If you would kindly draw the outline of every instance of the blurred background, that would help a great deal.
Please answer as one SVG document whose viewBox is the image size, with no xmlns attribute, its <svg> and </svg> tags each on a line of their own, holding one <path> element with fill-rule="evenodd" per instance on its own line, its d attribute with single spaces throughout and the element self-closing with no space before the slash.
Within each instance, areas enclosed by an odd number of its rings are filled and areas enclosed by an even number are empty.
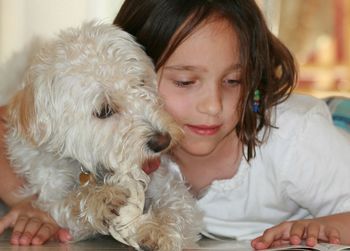
<svg viewBox="0 0 350 251">
<path fill-rule="evenodd" d="M 299 62 L 300 72 L 297 91 L 310 93 L 310 94 L 321 97 L 333 95 L 350 96 L 350 0 L 256 0 L 264 11 L 270 27 L 273 32 L 282 40 L 293 53 Z"/>
<path fill-rule="evenodd" d="M 321 97 L 332 95 L 350 96 L 350 0 L 256 0 L 264 13 L 271 29 L 291 50 L 299 62 L 300 73 L 297 91 L 304 92 Z M 57 33 L 60 29 L 71 26 L 77 26 L 84 21 L 96 18 L 106 22 L 112 22 L 123 1 L 124 0 L 0 0 L 0 64 L 6 63 L 14 52 L 18 51 L 36 35 L 49 37 Z"/>
<path fill-rule="evenodd" d="M 58 33 L 59 30 L 71 26 L 78 26 L 84 21 L 96 18 L 106 22 L 112 22 L 123 1 L 124 0 L 0 0 L 0 62 L 3 63 L 16 51 L 20 50 L 25 45 L 36 35 L 48 37 Z"/>
</svg>

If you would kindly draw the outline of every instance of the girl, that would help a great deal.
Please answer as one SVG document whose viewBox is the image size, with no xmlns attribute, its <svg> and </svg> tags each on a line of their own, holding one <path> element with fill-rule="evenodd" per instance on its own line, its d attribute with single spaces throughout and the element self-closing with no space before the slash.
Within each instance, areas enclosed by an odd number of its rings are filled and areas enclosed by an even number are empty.
<svg viewBox="0 0 350 251">
<path fill-rule="evenodd" d="M 189 1 L 159 0 L 137 1 L 125 1 L 114 23 L 134 35 L 154 61 L 158 75 L 159 93 L 164 99 L 166 109 L 184 129 L 185 137 L 173 151 L 172 156 L 192 192 L 198 199 L 198 204 L 205 214 L 205 229 L 203 233 L 208 236 L 242 239 L 253 239 L 252 246 L 258 250 L 287 243 L 298 244 L 303 240 L 311 247 L 319 241 L 350 244 L 350 184 L 347 179 L 350 175 L 350 141 L 345 139 L 337 128 L 332 125 L 329 112 L 324 102 L 308 97 L 291 95 L 296 79 L 295 63 L 287 48 L 269 31 L 257 6 L 253 0 L 193 0 Z"/>
<path fill-rule="evenodd" d="M 347 179 L 350 175 L 350 141 L 345 139 L 339 130 L 332 125 L 328 111 L 324 103 L 315 99 L 291 94 L 296 80 L 295 64 L 292 56 L 286 48 L 267 28 L 261 13 L 253 0 L 127 0 L 113 23 L 134 35 L 154 61 L 159 79 L 159 94 L 164 100 L 166 109 L 183 128 L 185 136 L 171 156 L 205 214 L 203 235 L 219 238 L 253 239 L 252 248 L 262 249 L 287 243 L 298 244 L 303 240 L 311 247 L 319 241 L 350 244 L 350 184 Z M 34 235 L 38 228 L 21 227 L 18 231 Z"/>
</svg>

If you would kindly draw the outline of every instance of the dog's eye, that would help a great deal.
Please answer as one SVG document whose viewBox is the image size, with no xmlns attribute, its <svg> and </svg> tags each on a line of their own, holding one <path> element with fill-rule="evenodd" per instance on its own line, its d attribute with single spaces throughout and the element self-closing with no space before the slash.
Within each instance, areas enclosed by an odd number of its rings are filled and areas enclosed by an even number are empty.
<svg viewBox="0 0 350 251">
<path fill-rule="evenodd" d="M 111 116 L 117 112 L 113 109 L 112 109 L 110 105 L 106 104 L 104 104 L 99 111 L 96 111 L 92 114 L 96 117 L 100 119 L 105 119 Z"/>
</svg>

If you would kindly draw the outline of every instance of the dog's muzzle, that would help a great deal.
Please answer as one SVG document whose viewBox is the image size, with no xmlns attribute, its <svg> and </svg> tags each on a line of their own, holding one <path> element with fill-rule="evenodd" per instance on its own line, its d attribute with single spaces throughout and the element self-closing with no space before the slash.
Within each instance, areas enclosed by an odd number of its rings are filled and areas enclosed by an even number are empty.
<svg viewBox="0 0 350 251">
<path fill-rule="evenodd" d="M 148 148 L 154 152 L 158 153 L 164 150 L 170 145 L 171 141 L 171 137 L 169 133 L 163 133 L 159 132 L 155 134 L 151 136 L 151 137 L 147 143 Z"/>
</svg>

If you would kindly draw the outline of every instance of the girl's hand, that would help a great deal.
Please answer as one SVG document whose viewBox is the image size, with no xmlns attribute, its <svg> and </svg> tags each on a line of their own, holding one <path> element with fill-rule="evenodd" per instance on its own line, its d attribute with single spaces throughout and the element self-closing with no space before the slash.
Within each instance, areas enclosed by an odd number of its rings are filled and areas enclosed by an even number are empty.
<svg viewBox="0 0 350 251">
<path fill-rule="evenodd" d="M 315 246 L 319 241 L 326 242 L 334 244 L 340 244 L 340 234 L 338 230 L 333 227 L 327 226 L 321 223 L 316 219 L 311 219 L 309 220 L 305 220 L 284 222 L 276 226 L 270 228 L 264 231 L 263 235 L 252 240 L 251 245 L 254 249 L 259 250 L 263 249 L 279 247 L 283 245 L 300 245 L 303 240 L 307 246 Z"/>
<path fill-rule="evenodd" d="M 10 212 L 0 219 L 0 234 L 2 234 L 6 228 L 12 227 L 13 230 L 10 241 L 12 245 L 42 245 L 48 240 L 52 238 L 57 239 L 62 242 L 67 242 L 71 240 L 71 237 L 67 230 L 61 229 L 50 216 L 46 213 L 32 206 L 32 199 L 28 200 L 24 200 L 11 208 Z"/>
</svg>

